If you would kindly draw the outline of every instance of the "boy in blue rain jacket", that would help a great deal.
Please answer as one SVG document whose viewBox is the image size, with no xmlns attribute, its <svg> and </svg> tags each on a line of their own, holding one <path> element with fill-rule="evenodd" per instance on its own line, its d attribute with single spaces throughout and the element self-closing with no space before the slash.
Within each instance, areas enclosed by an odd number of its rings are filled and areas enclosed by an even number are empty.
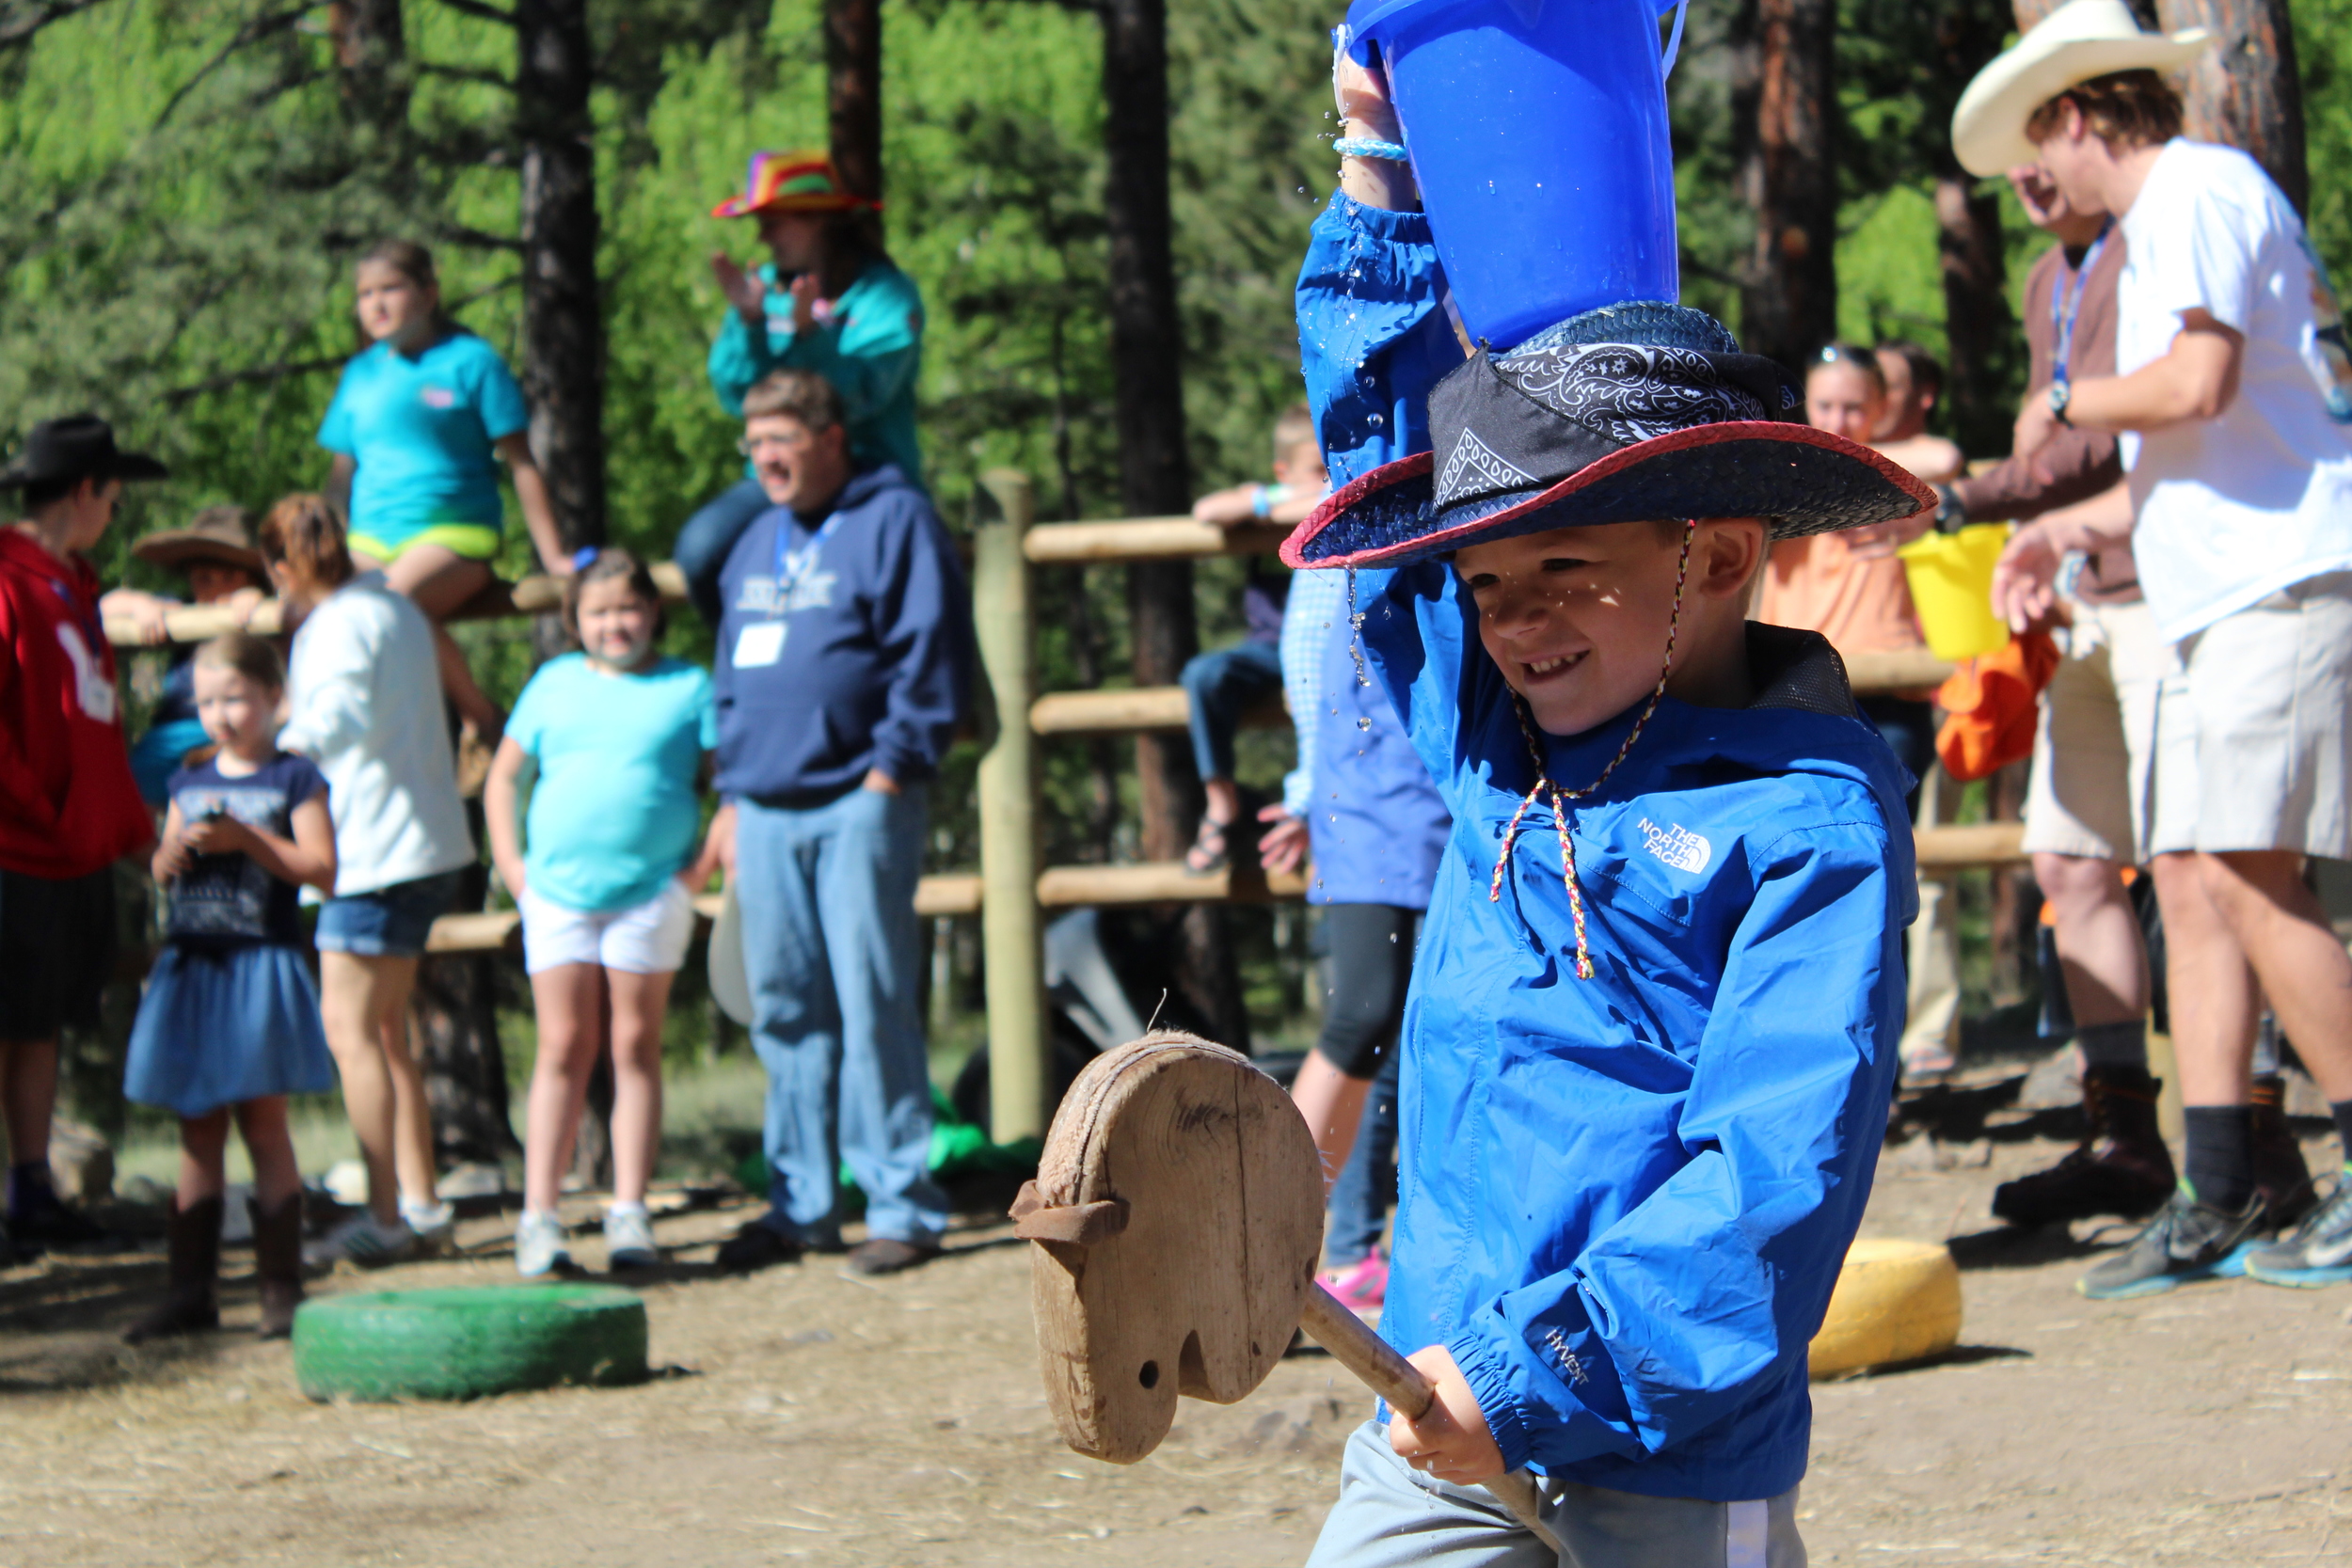
<svg viewBox="0 0 2352 1568">
<path fill-rule="evenodd" d="M 1747 586 L 1773 539 L 1907 517 L 1931 502 L 1918 482 L 1864 448 L 1804 426 L 1794 381 L 1697 310 L 1633 302 L 1578 315 L 1504 354 L 1478 351 L 1427 394 L 1425 448 L 1394 419 L 1391 374 L 1419 364 L 1442 282 L 1409 202 L 1409 176 L 1351 156 L 1302 269 L 1298 310 L 1308 385 L 1339 488 L 1284 546 L 1294 567 L 1348 567 L 1367 660 L 1454 816 L 1403 1027 L 1400 1203 L 1383 1335 L 1434 1379 L 1439 1400 L 1418 1423 L 1394 1415 L 1356 1433 L 1312 1564 L 1796 1565 L 1804 1560 L 1793 1520 L 1809 1436 L 1806 1354 L 1864 1210 L 1895 1079 L 1903 1005 L 1901 937 L 1916 901 L 1903 770 L 1856 710 L 1837 655 L 1817 635 L 1745 623 Z M 1524 1465 L 1540 1474 L 1558 1558 L 1475 1484 Z"/>
</svg>

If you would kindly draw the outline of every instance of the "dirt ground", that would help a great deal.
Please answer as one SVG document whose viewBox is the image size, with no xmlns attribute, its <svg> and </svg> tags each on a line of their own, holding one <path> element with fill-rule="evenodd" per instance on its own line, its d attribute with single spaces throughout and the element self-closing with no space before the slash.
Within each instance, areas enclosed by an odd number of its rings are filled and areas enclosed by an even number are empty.
<svg viewBox="0 0 2352 1568">
<path fill-rule="evenodd" d="M 660 1378 L 630 1389 L 554 1391 L 456 1405 L 312 1405 L 294 1388 L 288 1350 L 231 1331 L 163 1350 L 126 1350 L 115 1337 L 161 1279 L 158 1258 L 63 1259 L 0 1275 L 0 1568 L 208 1563 L 555 1565 L 1105 1563 L 1126 1568 L 1254 1568 L 1302 1561 L 1334 1491 L 1338 1446 L 1370 1403 L 1326 1358 L 1296 1355 L 1240 1406 L 1185 1405 L 1172 1439 L 1146 1464 L 1120 1470 L 1074 1457 L 1058 1443 L 1040 1396 L 1028 1319 L 1026 1247 L 982 1216 L 957 1233 L 947 1259 L 907 1276 L 862 1282 L 823 1258 L 742 1279 L 708 1275 L 708 1245 L 749 1212 L 739 1207 L 663 1220 L 678 1266 L 644 1290 Z M 1942 1362 L 1819 1386 L 1813 1458 L 1800 1514 L 1815 1563 L 2337 1563 L 2352 1561 L 2352 1289 L 2299 1292 L 2242 1282 L 2197 1287 L 2137 1304 L 2090 1304 L 2072 1286 L 2106 1236 L 1988 1229 L 1991 1187 L 2061 1152 L 2064 1117 L 2001 1111 L 1997 1086 L 1920 1106 L 1938 1131 L 1887 1151 L 1866 1233 L 1949 1239 L 1966 1272 L 1963 1345 Z M 319 1282 L 316 1291 L 511 1281 L 504 1218 L 467 1223 L 468 1258 Z M 247 1255 L 232 1250 L 227 1306 L 234 1328 L 253 1321 Z"/>
</svg>

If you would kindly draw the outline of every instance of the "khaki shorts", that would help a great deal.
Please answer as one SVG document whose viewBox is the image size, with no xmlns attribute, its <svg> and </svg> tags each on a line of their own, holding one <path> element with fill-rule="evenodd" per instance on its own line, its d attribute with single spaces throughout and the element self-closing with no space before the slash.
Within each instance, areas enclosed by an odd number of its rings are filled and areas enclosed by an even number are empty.
<svg viewBox="0 0 2352 1568">
<path fill-rule="evenodd" d="M 2310 578 L 2222 620 L 2176 645 L 2183 672 L 2167 679 L 2159 694 L 2155 810 L 2150 852 L 2287 850 L 2335 859 L 2352 858 L 2352 572 Z"/>
<path fill-rule="evenodd" d="M 2024 846 L 2026 851 L 2099 859 L 2128 864 L 2141 860 L 2150 834 L 2160 686 L 2176 662 L 2143 602 L 2104 606 L 2076 606 L 2066 655 L 2042 698 L 2025 817 Z"/>
</svg>

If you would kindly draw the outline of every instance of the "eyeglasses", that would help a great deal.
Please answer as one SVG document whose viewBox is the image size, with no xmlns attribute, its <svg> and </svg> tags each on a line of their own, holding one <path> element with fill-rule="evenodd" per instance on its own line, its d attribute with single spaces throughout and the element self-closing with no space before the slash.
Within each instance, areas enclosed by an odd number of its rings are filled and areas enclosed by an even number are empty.
<svg viewBox="0 0 2352 1568">
<path fill-rule="evenodd" d="M 768 433 L 739 439 L 736 444 L 739 453 L 745 456 L 755 456 L 761 450 L 771 449 L 787 451 L 797 451 L 807 447 L 813 438 L 812 434 L 804 429 L 788 433 Z"/>
</svg>

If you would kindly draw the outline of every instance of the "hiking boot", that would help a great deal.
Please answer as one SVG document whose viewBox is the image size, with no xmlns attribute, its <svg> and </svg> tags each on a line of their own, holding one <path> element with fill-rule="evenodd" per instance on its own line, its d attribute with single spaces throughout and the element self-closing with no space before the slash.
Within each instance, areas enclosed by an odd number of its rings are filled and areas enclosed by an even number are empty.
<svg viewBox="0 0 2352 1568">
<path fill-rule="evenodd" d="M 125 1342 L 135 1345 L 158 1338 L 218 1328 L 217 1275 L 224 1203 L 217 1196 L 184 1208 L 175 1208 L 167 1222 L 168 1280 L 164 1301 L 135 1323 L 123 1336 Z"/>
<path fill-rule="evenodd" d="M 2315 1183 L 2283 1110 L 2284 1080 L 2278 1075 L 2254 1078 L 2251 1095 L 2251 1155 L 2255 1182 L 2269 1211 L 2271 1226 L 2281 1232 L 2295 1226 L 2319 1204 Z"/>
<path fill-rule="evenodd" d="M 2243 1210 L 2233 1213 L 2202 1203 L 2180 1191 L 2122 1252 L 2098 1264 L 2076 1283 L 2079 1293 L 2093 1300 L 2125 1299 L 2163 1292 L 2193 1281 L 2239 1276 L 2245 1272 L 2246 1257 L 2268 1222 L 2260 1194 L 2250 1197 Z"/>
<path fill-rule="evenodd" d="M 518 1274 L 525 1278 L 538 1278 L 552 1273 L 570 1273 L 575 1265 L 568 1252 L 565 1228 L 554 1213 L 527 1211 L 520 1217 L 515 1238 L 515 1262 Z"/>
<path fill-rule="evenodd" d="M 739 1227 L 736 1234 L 719 1247 L 713 1262 L 721 1272 L 748 1273 L 797 1260 L 804 1250 L 801 1243 L 760 1220 L 751 1221 Z"/>
<path fill-rule="evenodd" d="M 1377 1248 L 1355 1263 L 1344 1268 L 1323 1270 L 1317 1281 L 1343 1306 L 1365 1323 L 1375 1322 L 1383 1305 L 1390 1268 Z"/>
<path fill-rule="evenodd" d="M 248 1199 L 261 1313 L 256 1334 L 263 1339 L 289 1338 L 296 1311 L 305 1296 L 302 1275 L 302 1198 L 299 1191 L 281 1201 L 273 1212 L 265 1212 L 257 1200 Z"/>
<path fill-rule="evenodd" d="M 892 1238 L 872 1238 L 851 1248 L 848 1256 L 849 1266 L 854 1273 L 865 1275 L 881 1275 L 904 1271 L 937 1259 L 945 1250 L 935 1242 L 912 1242 Z"/>
<path fill-rule="evenodd" d="M 2109 1214 L 2137 1219 L 2161 1208 L 2175 1190 L 2175 1168 L 2157 1124 L 2156 1102 L 2161 1082 L 2140 1068 L 2091 1067 L 2081 1080 L 2087 1132 L 2081 1144 L 2053 1166 L 1997 1186 L 1991 1209 L 1996 1217 L 2019 1227 L 2036 1227 Z"/>
<path fill-rule="evenodd" d="M 2352 1169 L 2337 1180 L 2328 1197 L 2312 1209 L 2290 1236 L 2252 1249 L 2245 1261 L 2248 1275 L 2273 1284 L 2311 1289 L 2352 1279 Z"/>
<path fill-rule="evenodd" d="M 655 1241 L 649 1214 L 642 1209 L 628 1212 L 608 1212 L 602 1224 L 607 1249 L 608 1271 L 618 1271 L 658 1268 L 662 1259 Z"/>
</svg>

